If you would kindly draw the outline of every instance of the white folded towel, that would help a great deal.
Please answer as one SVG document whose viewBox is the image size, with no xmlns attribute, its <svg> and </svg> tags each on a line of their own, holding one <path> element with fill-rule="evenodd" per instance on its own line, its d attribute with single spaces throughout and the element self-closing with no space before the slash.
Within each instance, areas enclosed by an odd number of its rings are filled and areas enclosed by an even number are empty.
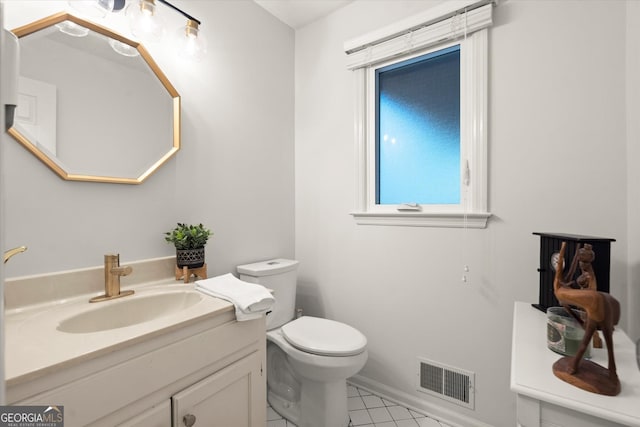
<svg viewBox="0 0 640 427">
<path fill-rule="evenodd" d="M 207 279 L 195 281 L 195 286 L 197 290 L 212 296 L 227 300 L 235 305 L 236 313 L 236 317 L 238 321 L 249 320 L 258 318 L 265 314 L 272 306 L 276 302 L 271 293 L 264 286 L 257 284 L 249 283 L 238 279 L 230 273 L 227 274 Z"/>
</svg>

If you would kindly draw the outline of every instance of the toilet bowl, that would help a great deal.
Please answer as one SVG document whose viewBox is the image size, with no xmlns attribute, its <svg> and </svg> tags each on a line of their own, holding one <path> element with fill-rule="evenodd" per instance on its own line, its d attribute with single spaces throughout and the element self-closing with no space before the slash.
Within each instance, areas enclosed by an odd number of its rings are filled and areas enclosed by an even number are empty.
<svg viewBox="0 0 640 427">
<path fill-rule="evenodd" d="M 289 323 L 280 328 L 267 332 L 267 368 L 268 400 L 274 410 L 300 427 L 324 427 L 328 426 L 345 427 L 349 425 L 346 379 L 360 371 L 367 361 L 366 340 L 362 334 L 347 325 L 325 319 L 304 316 Z M 301 334 L 308 328 L 317 333 L 323 333 L 325 325 L 327 334 L 322 341 L 331 342 L 332 334 L 337 329 L 343 329 L 352 334 L 355 339 L 345 347 L 340 355 L 337 345 L 333 344 L 326 348 L 317 342 L 314 351 L 322 351 L 326 354 L 312 353 L 309 348 L 302 349 L 285 334 L 288 326 L 296 327 Z M 305 343 L 312 343 L 313 339 L 308 339 Z"/>
<path fill-rule="evenodd" d="M 356 374 L 367 362 L 366 337 L 353 327 L 337 321 L 308 316 L 304 316 L 294 319 L 294 309 L 296 281 L 295 270 L 298 262 L 280 259 L 239 266 L 240 279 L 262 284 L 273 290 L 276 301 L 274 312 L 267 316 L 267 400 L 274 410 L 299 427 L 347 427 L 349 423 L 347 404 L 347 378 Z"/>
</svg>

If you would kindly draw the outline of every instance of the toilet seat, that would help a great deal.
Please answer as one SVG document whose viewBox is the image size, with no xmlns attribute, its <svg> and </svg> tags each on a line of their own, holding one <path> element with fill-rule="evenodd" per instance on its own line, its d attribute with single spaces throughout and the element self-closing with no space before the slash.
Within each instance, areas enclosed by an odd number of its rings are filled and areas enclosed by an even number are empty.
<svg viewBox="0 0 640 427">
<path fill-rule="evenodd" d="M 307 316 L 303 316 L 286 324 L 281 327 L 282 334 L 286 341 L 294 347 L 302 351 L 318 355 L 327 356 L 352 356 L 363 352 L 367 343 L 366 337 L 356 329 L 348 325 L 332 320 Z"/>
</svg>

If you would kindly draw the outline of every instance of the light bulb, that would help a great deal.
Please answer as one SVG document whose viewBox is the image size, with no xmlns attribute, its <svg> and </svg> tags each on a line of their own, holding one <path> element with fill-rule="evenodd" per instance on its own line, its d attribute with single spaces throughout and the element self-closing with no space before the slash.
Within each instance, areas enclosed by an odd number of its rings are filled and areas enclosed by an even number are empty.
<svg viewBox="0 0 640 427">
<path fill-rule="evenodd" d="M 157 15 L 156 10 L 155 0 L 136 0 L 128 6 L 125 13 L 128 18 L 132 34 L 141 40 L 147 42 L 157 42 L 163 38 L 165 30 L 164 23 L 161 18 Z"/>
<path fill-rule="evenodd" d="M 92 17 L 96 17 L 103 18 L 110 12 L 114 10 L 114 0 L 69 0 L 68 3 L 72 8 L 81 13 Z"/>
<path fill-rule="evenodd" d="M 177 30 L 178 34 L 178 52 L 179 56 L 193 60 L 200 61 L 205 55 L 207 51 L 207 40 L 199 29 L 199 25 L 196 21 L 189 19 L 186 26 L 181 27 Z"/>
</svg>

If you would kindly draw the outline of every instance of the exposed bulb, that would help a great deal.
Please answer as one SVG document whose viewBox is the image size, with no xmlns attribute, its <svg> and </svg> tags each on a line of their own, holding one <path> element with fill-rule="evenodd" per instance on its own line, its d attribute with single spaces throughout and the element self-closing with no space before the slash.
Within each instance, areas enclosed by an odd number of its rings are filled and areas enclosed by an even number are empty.
<svg viewBox="0 0 640 427">
<path fill-rule="evenodd" d="M 206 39 L 200 30 L 198 22 L 190 19 L 187 22 L 186 26 L 178 28 L 177 33 L 177 38 L 178 42 L 177 47 L 179 56 L 192 60 L 199 61 L 206 55 L 207 49 L 207 43 Z"/>
<path fill-rule="evenodd" d="M 149 42 L 156 42 L 161 40 L 164 35 L 165 29 L 163 20 L 157 15 L 156 10 L 155 0 L 136 0 L 127 7 L 125 14 L 128 18 L 130 27 L 132 34 L 142 41 Z"/>
</svg>

